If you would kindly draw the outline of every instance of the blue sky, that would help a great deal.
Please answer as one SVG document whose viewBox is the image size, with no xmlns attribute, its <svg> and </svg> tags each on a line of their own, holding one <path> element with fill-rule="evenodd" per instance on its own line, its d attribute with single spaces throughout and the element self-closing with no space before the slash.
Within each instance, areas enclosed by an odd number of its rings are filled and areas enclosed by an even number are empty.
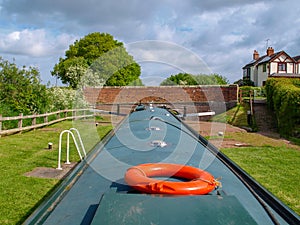
<svg viewBox="0 0 300 225">
<path fill-rule="evenodd" d="M 261 56 L 265 54 L 267 41 L 277 51 L 283 50 L 292 56 L 300 55 L 300 6 L 298 0 L 206 0 L 154 0 L 150 1 L 132 0 L 87 0 L 83 1 L 75 0 L 0 0 L 0 57 L 10 61 L 14 60 L 19 65 L 34 66 L 40 69 L 42 82 L 55 84 L 55 79 L 51 76 L 50 71 L 73 42 L 92 32 L 102 32 L 109 33 L 128 47 L 128 51 L 136 58 L 142 59 L 140 63 L 142 67 L 142 80 L 149 85 L 155 85 L 170 75 L 179 72 L 187 72 L 191 58 L 198 57 L 203 67 L 197 69 L 194 73 L 217 73 L 227 77 L 232 82 L 242 78 L 242 67 L 252 59 L 253 50 L 257 49 Z M 161 51 L 157 51 L 157 42 Z M 149 53 L 152 58 L 148 61 Z"/>
</svg>

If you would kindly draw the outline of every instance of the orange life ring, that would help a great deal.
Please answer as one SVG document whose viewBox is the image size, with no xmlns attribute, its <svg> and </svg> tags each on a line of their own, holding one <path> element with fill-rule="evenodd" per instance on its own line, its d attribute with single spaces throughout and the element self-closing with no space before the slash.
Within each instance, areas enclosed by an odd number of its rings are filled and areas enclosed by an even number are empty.
<svg viewBox="0 0 300 225">
<path fill-rule="evenodd" d="M 187 195 L 201 195 L 209 193 L 220 185 L 220 183 L 214 179 L 214 177 L 209 173 L 203 170 L 193 167 L 185 165 L 176 164 L 160 163 L 153 163 L 148 164 L 143 164 L 129 168 L 126 173 L 124 178 L 127 184 L 140 191 L 145 193 L 162 194 Z M 183 178 L 189 180 L 186 182 L 175 182 L 155 179 L 150 177 L 172 177 Z"/>
</svg>

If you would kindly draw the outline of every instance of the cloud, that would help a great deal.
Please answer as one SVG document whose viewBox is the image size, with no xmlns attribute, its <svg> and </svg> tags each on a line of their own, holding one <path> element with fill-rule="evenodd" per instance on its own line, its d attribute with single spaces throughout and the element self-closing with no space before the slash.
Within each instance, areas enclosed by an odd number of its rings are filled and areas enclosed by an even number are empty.
<svg viewBox="0 0 300 225">
<path fill-rule="evenodd" d="M 138 62 L 150 62 L 155 63 L 164 64 L 183 72 L 194 74 L 207 73 L 212 73 L 206 64 L 198 55 L 184 47 L 170 42 L 162 41 L 139 41 L 141 42 L 136 42 L 125 45 L 128 50 L 129 54 L 133 55 L 135 60 Z"/>
<path fill-rule="evenodd" d="M 47 33 L 44 29 L 40 29 L 34 30 L 25 29 L 20 31 L 15 31 L 5 34 L 0 35 L 0 46 L 1 52 L 8 54 L 25 55 L 29 56 L 38 57 L 49 56 L 49 55 L 61 53 L 62 49 L 66 49 L 70 42 L 74 40 L 74 36 L 69 35 L 65 34 L 61 34 L 55 37 Z"/>
<path fill-rule="evenodd" d="M 273 46 L 276 51 L 284 50 L 292 55 L 300 55 L 299 44 L 300 8 L 297 0 L 242 0 L 212 0 L 208 1 L 190 0 L 155 0 L 151 1 L 131 0 L 88 0 L 84 1 L 78 0 L 67 0 L 63 1 L 53 0 L 21 0 L 17 1 L 9 0 L 0 0 L 0 23 L 1 27 L 0 42 L 0 54 L 5 54 L 41 57 L 56 56 L 56 61 L 64 55 L 64 51 L 76 40 L 92 32 L 106 32 L 112 34 L 116 39 L 125 43 L 148 40 L 157 40 L 170 42 L 188 49 L 200 57 L 213 71 L 226 76 L 232 81 L 238 76 L 242 77 L 242 67 L 251 60 L 253 50 L 256 49 L 263 54 L 266 47 L 266 39 L 270 39 L 269 44 Z M 160 55 L 168 57 L 172 51 L 162 48 L 165 52 L 160 51 Z M 176 64 L 182 58 L 175 54 L 179 58 L 171 57 Z M 151 69 L 148 65 L 143 71 Z M 165 70 L 159 65 L 163 74 Z M 151 54 L 145 50 L 143 54 Z M 152 72 L 159 73 L 158 69 Z"/>
</svg>

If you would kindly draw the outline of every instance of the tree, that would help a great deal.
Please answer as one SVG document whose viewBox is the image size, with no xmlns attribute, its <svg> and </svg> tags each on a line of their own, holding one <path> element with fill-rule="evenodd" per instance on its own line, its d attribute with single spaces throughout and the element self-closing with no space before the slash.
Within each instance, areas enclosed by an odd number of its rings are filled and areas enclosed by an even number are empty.
<svg viewBox="0 0 300 225">
<path fill-rule="evenodd" d="M 217 74 L 213 74 L 210 76 L 213 76 L 215 80 L 218 85 L 224 85 L 229 84 L 229 80 L 224 76 Z"/>
<path fill-rule="evenodd" d="M 193 76 L 189 74 L 185 73 L 180 73 L 176 75 L 172 75 L 161 83 L 160 85 L 163 86 L 180 85 L 197 85 L 197 83 Z"/>
<path fill-rule="evenodd" d="M 5 60 L 0 57 L 0 114 L 5 114 L 9 116 L 21 113 L 27 114 L 32 113 L 42 113 L 47 111 L 47 106 L 49 101 L 48 96 L 46 92 L 46 86 L 40 83 L 39 71 L 35 68 L 30 67 L 26 68 L 24 65 L 20 70 L 15 63 L 11 63 Z"/>
<path fill-rule="evenodd" d="M 139 79 L 140 72 L 140 67 L 134 60 L 132 56 L 128 55 L 124 47 L 117 47 L 107 52 L 96 59 L 90 67 L 91 73 L 95 79 L 101 80 L 107 86 L 123 86 L 128 85 Z"/>
<path fill-rule="evenodd" d="M 82 57 L 74 57 L 65 59 L 60 58 L 59 63 L 54 66 L 54 70 L 52 71 L 51 74 L 60 78 L 64 84 L 68 83 L 71 87 L 76 88 L 81 78 L 82 74 L 84 74 L 86 71 L 88 67 L 87 61 Z"/>
<path fill-rule="evenodd" d="M 177 85 L 221 85 L 228 84 L 228 82 L 227 78 L 222 76 L 218 74 L 204 75 L 206 74 L 195 75 L 184 73 L 180 73 L 176 75 L 172 75 L 161 83 L 160 85 L 162 86 Z"/>
<path fill-rule="evenodd" d="M 239 79 L 239 80 L 234 82 L 234 84 L 238 84 L 240 86 L 255 86 L 253 81 L 248 78 L 242 78 L 244 79 Z"/>
<path fill-rule="evenodd" d="M 229 83 L 228 79 L 225 77 L 218 74 L 212 74 L 208 75 L 204 74 L 199 74 L 201 75 L 195 75 L 194 78 L 196 80 L 197 84 L 202 85 L 225 85 Z"/>
<path fill-rule="evenodd" d="M 81 39 L 74 42 L 65 53 L 65 58 L 60 58 L 59 63 L 55 65 L 53 71 L 51 71 L 52 75 L 61 79 L 63 83 L 68 84 L 73 88 L 77 88 L 81 81 L 82 81 L 81 85 L 85 85 L 88 83 L 93 84 L 121 86 L 130 84 L 135 80 L 139 78 L 141 72 L 140 67 L 134 60 L 133 57 L 128 54 L 122 43 L 117 41 L 110 34 L 94 32 Z"/>
</svg>

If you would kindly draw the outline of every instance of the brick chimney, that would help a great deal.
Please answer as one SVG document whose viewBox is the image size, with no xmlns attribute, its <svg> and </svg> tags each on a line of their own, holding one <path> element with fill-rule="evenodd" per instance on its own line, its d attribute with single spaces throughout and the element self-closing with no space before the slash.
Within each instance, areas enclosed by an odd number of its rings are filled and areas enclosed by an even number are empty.
<svg viewBox="0 0 300 225">
<path fill-rule="evenodd" d="M 270 56 L 274 54 L 274 49 L 272 47 L 268 47 L 267 50 L 266 54 L 267 52 L 267 56 Z"/>
<path fill-rule="evenodd" d="M 258 60 L 259 58 L 259 52 L 258 54 L 257 50 L 254 50 L 253 54 L 253 58 L 254 60 Z"/>
</svg>

